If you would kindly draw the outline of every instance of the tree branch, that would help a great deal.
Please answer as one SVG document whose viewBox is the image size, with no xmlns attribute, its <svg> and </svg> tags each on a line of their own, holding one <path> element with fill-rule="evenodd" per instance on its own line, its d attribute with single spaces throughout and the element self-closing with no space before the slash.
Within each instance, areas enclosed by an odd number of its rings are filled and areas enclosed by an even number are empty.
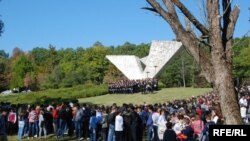
<svg viewBox="0 0 250 141">
<path fill-rule="evenodd" d="M 232 54 L 233 40 L 233 36 L 236 23 L 239 16 L 239 14 L 240 10 L 238 6 L 237 5 L 231 13 L 230 12 L 229 18 L 230 18 L 227 29 L 227 33 L 225 37 L 227 42 L 226 41 L 225 47 L 226 45 L 226 58 L 228 62 L 228 63 L 232 63 Z"/>
<path fill-rule="evenodd" d="M 166 12 L 156 0 L 147 0 L 147 1 L 152 7 L 152 8 L 156 10 L 165 21 L 169 24 L 176 36 L 177 40 L 180 40 L 184 46 L 188 49 L 195 59 L 196 61 L 200 63 L 202 74 L 206 78 L 208 82 L 212 82 L 214 77 L 213 75 L 212 64 L 209 56 L 200 48 L 199 49 L 200 43 L 200 42 L 195 35 L 190 32 L 187 32 L 184 28 L 179 20 L 177 14 L 176 16 L 174 15 L 175 11 L 171 11 Z M 165 5 L 166 3 L 167 8 L 171 8 L 171 4 L 166 2 Z"/>
<path fill-rule="evenodd" d="M 177 16 L 173 3 L 169 0 L 162 0 L 166 7 L 167 7 L 168 13 L 172 13 L 171 14 L 176 16 L 177 18 Z"/>
<path fill-rule="evenodd" d="M 223 0 L 222 3 L 223 11 L 222 15 L 223 13 L 223 20 L 222 35 L 222 41 L 224 48 L 225 50 L 226 48 L 226 44 L 228 40 L 227 38 L 227 34 L 228 26 L 230 22 L 231 5 L 231 3 L 230 5 L 231 1 L 232 0 Z"/>
<path fill-rule="evenodd" d="M 227 40 L 232 39 L 235 27 L 237 21 L 239 16 L 240 10 L 238 6 L 236 6 L 232 12 L 231 12 L 229 16 L 230 18 L 229 22 L 226 36 Z"/>
<path fill-rule="evenodd" d="M 202 25 L 192 14 L 185 6 L 186 5 L 184 5 L 178 0 L 171 0 L 182 12 L 193 24 L 202 34 L 208 36 L 209 33 L 205 26 Z"/>
</svg>

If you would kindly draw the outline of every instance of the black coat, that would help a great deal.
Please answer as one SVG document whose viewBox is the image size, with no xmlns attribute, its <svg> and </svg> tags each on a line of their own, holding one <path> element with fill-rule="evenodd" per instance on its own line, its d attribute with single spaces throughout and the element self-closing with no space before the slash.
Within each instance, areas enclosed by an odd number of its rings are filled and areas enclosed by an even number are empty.
<svg viewBox="0 0 250 141">
<path fill-rule="evenodd" d="M 177 137 L 175 131 L 172 130 L 172 129 L 169 129 L 165 130 L 163 138 L 163 141 L 177 141 L 176 138 Z"/>
</svg>

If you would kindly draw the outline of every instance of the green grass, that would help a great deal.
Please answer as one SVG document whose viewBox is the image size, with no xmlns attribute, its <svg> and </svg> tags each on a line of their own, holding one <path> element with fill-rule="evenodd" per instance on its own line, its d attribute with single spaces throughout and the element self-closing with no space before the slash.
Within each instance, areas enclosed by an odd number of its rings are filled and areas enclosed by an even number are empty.
<svg viewBox="0 0 250 141">
<path fill-rule="evenodd" d="M 112 103 L 116 103 L 120 105 L 124 103 L 143 104 L 144 102 L 149 103 L 160 103 L 173 100 L 174 99 L 184 99 L 188 98 L 192 96 L 197 96 L 205 93 L 211 90 L 210 88 L 169 88 L 163 89 L 152 94 L 146 94 L 144 95 L 139 93 L 137 94 L 107 94 L 107 85 L 95 85 L 89 84 L 87 85 L 76 86 L 71 88 L 49 89 L 44 91 L 34 92 L 26 94 L 16 94 L 4 96 L 2 94 L 0 97 L 0 102 L 10 102 L 14 104 L 22 103 L 29 104 L 44 104 L 59 103 L 63 100 L 67 100 L 78 99 L 82 103 L 90 103 L 102 105 L 111 105 Z"/>
<path fill-rule="evenodd" d="M 79 86 L 71 88 L 67 88 L 52 90 L 48 90 L 39 92 L 35 92 L 30 94 L 24 94 L 5 96 L 0 96 L 0 101 L 7 101 L 15 103 L 32 103 L 37 101 L 43 101 L 44 96 L 48 99 L 55 100 L 60 97 L 65 99 L 70 98 L 78 98 L 81 103 L 90 103 L 102 105 L 110 105 L 116 102 L 119 106 L 123 103 L 143 104 L 144 102 L 152 104 L 156 103 L 160 103 L 168 101 L 171 101 L 175 99 L 184 99 L 188 98 L 192 96 L 196 96 L 204 94 L 212 90 L 211 88 L 169 88 L 163 89 L 152 94 L 144 94 L 146 95 L 139 94 L 106 94 L 107 93 L 107 87 L 103 85 L 99 86 L 89 85 Z M 52 134 L 46 140 L 51 141 L 57 140 L 60 141 L 76 141 L 75 139 L 68 137 L 63 138 L 65 139 L 56 139 Z M 13 136 L 8 136 L 9 141 L 13 141 L 17 140 L 17 135 Z M 36 140 L 44 140 L 46 139 L 33 139 Z M 24 141 L 29 141 L 25 137 Z M 79 98 L 80 97 L 86 97 L 88 98 Z M 95 97 L 88 97 L 93 95 Z M 100 95 L 102 96 L 96 96 Z M 102 95 L 103 94 L 107 95 Z M 34 140 L 29 140 L 30 141 Z"/>
<path fill-rule="evenodd" d="M 211 88 L 167 88 L 156 92 L 153 94 L 145 94 L 147 95 L 139 94 L 111 94 L 93 97 L 85 98 L 81 98 L 80 97 L 79 102 L 84 103 L 92 103 L 102 105 L 111 105 L 112 103 L 116 103 L 119 105 L 121 105 L 123 103 L 142 104 L 145 102 L 150 104 L 166 102 L 167 101 L 171 101 L 175 99 L 185 99 L 190 97 L 195 96 L 201 95 L 212 90 Z"/>
<path fill-rule="evenodd" d="M 0 102 L 10 102 L 14 104 L 24 104 L 22 103 L 31 104 L 41 104 L 54 102 L 59 102 L 63 100 L 68 100 L 81 98 L 86 97 L 91 97 L 100 95 L 107 94 L 107 86 L 105 85 L 99 85 L 88 84 L 84 85 L 81 85 L 70 88 L 50 89 L 43 91 L 29 93 L 25 93 L 6 95 L 0 95 Z"/>
</svg>

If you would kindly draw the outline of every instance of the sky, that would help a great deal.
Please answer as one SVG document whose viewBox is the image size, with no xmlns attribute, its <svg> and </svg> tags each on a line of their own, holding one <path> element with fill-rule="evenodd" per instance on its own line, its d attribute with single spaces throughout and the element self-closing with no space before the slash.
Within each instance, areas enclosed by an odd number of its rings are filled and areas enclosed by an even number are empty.
<svg viewBox="0 0 250 141">
<path fill-rule="evenodd" d="M 145 0 L 1 0 L 0 5 L 0 18 L 5 24 L 4 32 L 0 38 L 0 48 L 11 54 L 13 48 L 18 47 L 25 51 L 29 51 L 36 47 L 43 47 L 47 48 L 50 44 L 54 46 L 58 49 L 65 48 L 89 47 L 99 40 L 104 46 L 121 45 L 127 42 L 136 44 L 145 43 L 149 43 L 153 40 L 171 40 L 175 38 L 175 36 L 168 25 L 163 19 L 149 11 L 143 10 L 140 8 L 149 6 Z M 232 0 L 233 4 L 238 4 L 241 10 L 235 33 L 235 37 L 242 37 L 250 28 L 250 12 L 248 9 L 250 6 L 249 0 Z M 199 0 L 181 0 L 199 17 Z"/>
</svg>

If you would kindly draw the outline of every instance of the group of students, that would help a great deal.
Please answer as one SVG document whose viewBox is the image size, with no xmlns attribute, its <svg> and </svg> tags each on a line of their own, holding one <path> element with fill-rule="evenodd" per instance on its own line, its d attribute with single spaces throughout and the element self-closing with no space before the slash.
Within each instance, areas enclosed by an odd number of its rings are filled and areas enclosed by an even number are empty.
<svg viewBox="0 0 250 141">
<path fill-rule="evenodd" d="M 157 90 L 158 84 L 157 79 L 153 78 L 149 78 L 145 79 L 133 80 L 124 79 L 120 80 L 110 83 L 109 82 L 108 91 L 111 94 L 131 94 L 141 92 L 142 94 L 151 93 L 156 90 Z"/>
<path fill-rule="evenodd" d="M 102 140 L 105 141 L 141 141 L 146 138 L 149 141 L 208 141 L 208 129 L 210 124 L 223 124 L 223 117 L 220 110 L 218 95 L 211 92 L 203 96 L 194 97 L 184 100 L 175 100 L 171 102 L 161 103 L 152 105 L 150 104 L 144 103 L 140 105 L 126 104 L 119 106 L 115 103 L 110 106 L 101 106 L 85 104 L 80 104 L 77 102 L 64 102 L 59 105 L 38 105 L 40 106 L 28 105 L 14 106 L 3 104 L 2 105 L 0 117 L 0 140 L 5 141 L 7 138 L 7 133 L 10 134 L 17 133 L 12 129 L 16 129 L 13 127 L 18 127 L 18 139 L 20 140 L 27 136 L 29 138 L 46 138 L 48 134 L 55 134 L 55 138 L 62 138 L 66 136 L 74 136 L 76 139 L 81 140 L 89 138 L 92 141 Z M 249 96 L 239 102 L 245 101 L 249 103 Z M 10 109 L 7 114 L 6 109 Z M 7 130 L 4 128 L 7 124 Z M 247 103 L 246 107 L 250 107 Z"/>
</svg>

